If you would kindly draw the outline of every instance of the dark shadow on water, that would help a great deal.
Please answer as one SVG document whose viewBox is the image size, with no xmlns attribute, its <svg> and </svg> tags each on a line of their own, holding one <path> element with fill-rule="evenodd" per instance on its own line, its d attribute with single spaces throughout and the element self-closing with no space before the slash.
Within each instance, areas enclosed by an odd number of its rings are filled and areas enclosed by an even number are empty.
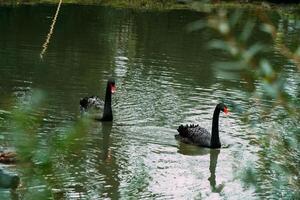
<svg viewBox="0 0 300 200">
<path fill-rule="evenodd" d="M 196 145 L 188 144 L 182 142 L 178 142 L 178 153 L 185 155 L 193 156 L 202 155 L 213 154 L 210 152 L 214 150 L 216 151 L 220 151 L 220 149 L 213 149 L 202 147 Z M 232 145 L 228 144 L 223 144 L 222 142 L 221 149 L 225 149 L 230 147 Z M 216 157 L 218 157 L 217 155 Z"/>
<path fill-rule="evenodd" d="M 217 162 L 220 151 L 220 149 L 210 149 L 210 164 L 209 168 L 210 172 L 210 177 L 207 179 L 209 180 L 212 192 L 219 193 L 223 190 L 224 186 L 224 184 L 222 184 L 216 185 L 216 170 Z"/>
<path fill-rule="evenodd" d="M 205 148 L 194 145 L 188 144 L 181 142 L 179 142 L 178 151 L 178 153 L 185 155 L 194 156 L 202 155 L 206 155 L 210 153 L 210 149 L 209 148 Z"/>
</svg>

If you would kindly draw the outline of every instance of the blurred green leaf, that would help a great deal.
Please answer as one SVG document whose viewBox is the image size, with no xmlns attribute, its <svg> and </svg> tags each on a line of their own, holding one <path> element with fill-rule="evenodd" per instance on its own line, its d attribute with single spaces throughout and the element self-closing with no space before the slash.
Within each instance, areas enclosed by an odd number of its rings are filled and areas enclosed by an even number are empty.
<svg viewBox="0 0 300 200">
<path fill-rule="evenodd" d="M 232 71 L 233 73 L 233 70 L 236 74 L 236 72 L 244 69 L 248 66 L 246 64 L 239 61 L 233 61 L 231 62 L 215 62 L 215 66 L 220 70 Z"/>
<path fill-rule="evenodd" d="M 253 45 L 248 49 L 247 49 L 243 55 L 243 57 L 245 60 L 245 62 L 248 62 L 253 59 L 255 55 L 264 50 L 265 46 L 259 43 L 259 42 L 257 43 L 256 43 Z"/>
<path fill-rule="evenodd" d="M 266 24 L 262 24 L 261 26 L 261 30 L 267 33 L 272 34 L 273 34 L 274 28 L 272 25 Z"/>
<path fill-rule="evenodd" d="M 240 36 L 240 40 L 244 42 L 246 42 L 248 40 L 252 33 L 255 26 L 255 22 L 251 20 L 248 20 L 246 23 Z"/>
<path fill-rule="evenodd" d="M 274 99 L 276 99 L 279 95 L 280 93 L 278 89 L 278 85 L 276 84 L 271 84 L 265 81 L 263 83 L 263 85 L 262 85 L 266 95 Z"/>
<path fill-rule="evenodd" d="M 225 35 L 229 33 L 230 29 L 230 27 L 228 23 L 224 21 L 223 21 L 219 23 L 218 28 L 220 32 L 221 33 Z"/>
<path fill-rule="evenodd" d="M 11 114 L 11 112 L 10 111 L 2 110 L 0 108 L 0 114 Z"/>
<path fill-rule="evenodd" d="M 206 21 L 201 20 L 197 20 L 197 21 L 191 23 L 186 26 L 186 30 L 189 32 L 191 32 L 203 29 L 207 27 L 207 25 Z"/>
<path fill-rule="evenodd" d="M 295 52 L 296 55 L 299 56 L 300 56 L 300 45 Z"/>
<path fill-rule="evenodd" d="M 51 163 L 50 156 L 51 154 L 50 149 L 44 149 L 46 148 L 40 149 L 39 147 L 39 149 L 34 151 L 34 154 L 32 159 L 36 165 L 41 165 L 45 166 L 50 164 Z"/>
<path fill-rule="evenodd" d="M 209 47 L 213 49 L 217 49 L 221 50 L 226 51 L 232 55 L 234 55 L 234 56 L 238 54 L 238 49 L 234 46 L 230 45 L 226 42 L 221 40 L 214 40 L 209 43 Z"/>
<path fill-rule="evenodd" d="M 265 59 L 262 59 L 260 62 L 260 67 L 262 74 L 263 75 L 267 77 L 271 77 L 272 76 L 274 72 L 272 67 L 269 61 Z"/>
<path fill-rule="evenodd" d="M 77 149 L 81 147 L 84 144 L 83 139 L 85 135 L 88 130 L 89 125 L 91 121 L 87 118 L 81 118 L 81 119 L 69 127 L 67 128 L 63 128 L 63 131 L 56 137 L 54 142 L 55 144 L 57 149 L 64 152 L 68 151 L 72 151 Z"/>
<path fill-rule="evenodd" d="M 243 14 L 243 12 L 237 9 L 238 10 L 235 10 L 233 14 L 230 16 L 229 21 L 230 27 L 234 27 L 241 18 Z"/>
</svg>

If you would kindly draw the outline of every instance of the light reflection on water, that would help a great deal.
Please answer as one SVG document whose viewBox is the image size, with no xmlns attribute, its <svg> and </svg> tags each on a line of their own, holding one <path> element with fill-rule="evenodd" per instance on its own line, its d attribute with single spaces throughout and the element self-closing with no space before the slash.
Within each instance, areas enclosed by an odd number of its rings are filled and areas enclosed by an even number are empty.
<svg viewBox="0 0 300 200">
<path fill-rule="evenodd" d="M 40 138 L 48 138 L 53 134 L 60 134 L 57 128 L 76 121 L 79 116 L 79 99 L 84 96 L 93 94 L 103 96 L 107 78 L 113 76 L 116 80 L 117 92 L 113 97 L 114 123 L 93 123 L 77 152 L 68 157 L 61 155 L 55 155 L 55 173 L 47 176 L 57 198 L 74 199 L 128 198 L 169 199 L 255 199 L 257 194 L 250 188 L 245 188 L 239 179 L 238 174 L 249 162 L 257 160 L 258 143 L 256 134 L 265 127 L 252 128 L 246 123 L 242 122 L 240 115 L 233 110 L 229 116 L 220 115 L 220 135 L 224 148 L 217 150 L 212 150 L 179 143 L 173 139 L 179 124 L 197 123 L 211 131 L 212 114 L 216 104 L 221 101 L 233 101 L 242 108 L 253 113 L 254 118 L 257 114 L 255 108 L 245 98 L 243 84 L 235 81 L 225 87 L 221 78 L 217 77 L 211 64 L 216 59 L 218 54 L 205 48 L 208 39 L 207 32 L 194 33 L 189 36 L 181 27 L 191 21 L 200 18 L 198 14 L 182 11 L 163 13 L 142 13 L 98 7 L 89 7 L 63 6 L 60 19 L 64 26 L 58 22 L 57 27 L 43 61 L 39 60 L 37 46 L 42 43 L 44 33 L 49 28 L 36 20 L 33 25 L 28 25 L 31 31 L 38 27 L 45 31 L 35 30 L 36 37 L 23 35 L 20 41 L 10 37 L 7 32 L 0 32 L 0 46 L 6 39 L 9 48 L 0 50 L 0 73 L 5 75 L 0 78 L 1 95 L 8 99 L 13 97 L 22 102 L 35 87 L 47 92 L 46 103 L 43 108 L 43 124 L 38 133 Z M 32 12 L 24 13 L 25 8 L 18 8 L 19 15 L 23 18 L 30 19 L 37 15 L 45 20 L 54 7 L 48 6 L 37 6 Z M 290 69 L 291 94 L 299 83 Z M 8 16 L 18 24 L 17 19 L 6 10 Z M 1 109 L 7 109 L 2 98 L 0 102 Z M 0 17 L 4 25 L 8 26 L 8 22 Z M 18 30 L 12 30 L 11 35 L 17 35 Z M 78 34 L 78 27 L 85 31 Z M 169 22 L 177 26 L 168 26 Z M 49 145 L 45 139 L 44 146 Z"/>
</svg>

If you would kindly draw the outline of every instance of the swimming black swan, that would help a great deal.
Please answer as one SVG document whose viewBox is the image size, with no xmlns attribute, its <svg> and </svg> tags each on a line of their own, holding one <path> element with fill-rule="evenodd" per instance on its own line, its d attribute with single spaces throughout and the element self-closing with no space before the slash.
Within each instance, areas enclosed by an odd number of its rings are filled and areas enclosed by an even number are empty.
<svg viewBox="0 0 300 200">
<path fill-rule="evenodd" d="M 97 120 L 104 121 L 111 121 L 113 120 L 113 116 L 112 112 L 111 103 L 112 98 L 111 95 L 112 94 L 116 91 L 115 82 L 114 80 L 108 80 L 107 83 L 105 98 L 105 101 L 104 101 L 97 96 L 95 96 L 85 97 L 80 100 L 80 110 L 83 112 L 85 112 L 89 110 L 93 110 L 97 112 L 98 115 L 100 111 L 103 110 L 103 113 L 102 118 L 98 116 L 94 118 Z"/>
<path fill-rule="evenodd" d="M 226 114 L 228 113 L 228 109 L 227 108 L 223 103 L 218 103 L 214 111 L 212 123 L 212 134 L 210 134 L 207 130 L 203 128 L 193 124 L 191 125 L 185 125 L 187 126 L 180 125 L 178 129 L 176 130 L 180 133 L 177 135 L 175 135 L 175 138 L 185 143 L 194 144 L 200 146 L 211 148 L 220 148 L 221 146 L 220 140 L 219 137 L 219 117 L 220 111 L 222 111 Z"/>
</svg>

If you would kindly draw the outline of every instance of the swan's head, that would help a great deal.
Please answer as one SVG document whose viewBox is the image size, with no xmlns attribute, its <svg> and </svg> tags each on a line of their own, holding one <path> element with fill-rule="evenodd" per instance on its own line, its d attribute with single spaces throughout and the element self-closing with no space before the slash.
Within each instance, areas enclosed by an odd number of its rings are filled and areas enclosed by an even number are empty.
<svg viewBox="0 0 300 200">
<path fill-rule="evenodd" d="M 220 110 L 226 114 L 228 114 L 229 111 L 228 110 L 227 106 L 225 104 L 221 103 L 220 102 L 217 106 Z"/>
<path fill-rule="evenodd" d="M 115 81 L 113 79 L 109 79 L 111 80 L 108 80 L 108 86 L 111 93 L 114 94 L 116 91 Z"/>
</svg>

